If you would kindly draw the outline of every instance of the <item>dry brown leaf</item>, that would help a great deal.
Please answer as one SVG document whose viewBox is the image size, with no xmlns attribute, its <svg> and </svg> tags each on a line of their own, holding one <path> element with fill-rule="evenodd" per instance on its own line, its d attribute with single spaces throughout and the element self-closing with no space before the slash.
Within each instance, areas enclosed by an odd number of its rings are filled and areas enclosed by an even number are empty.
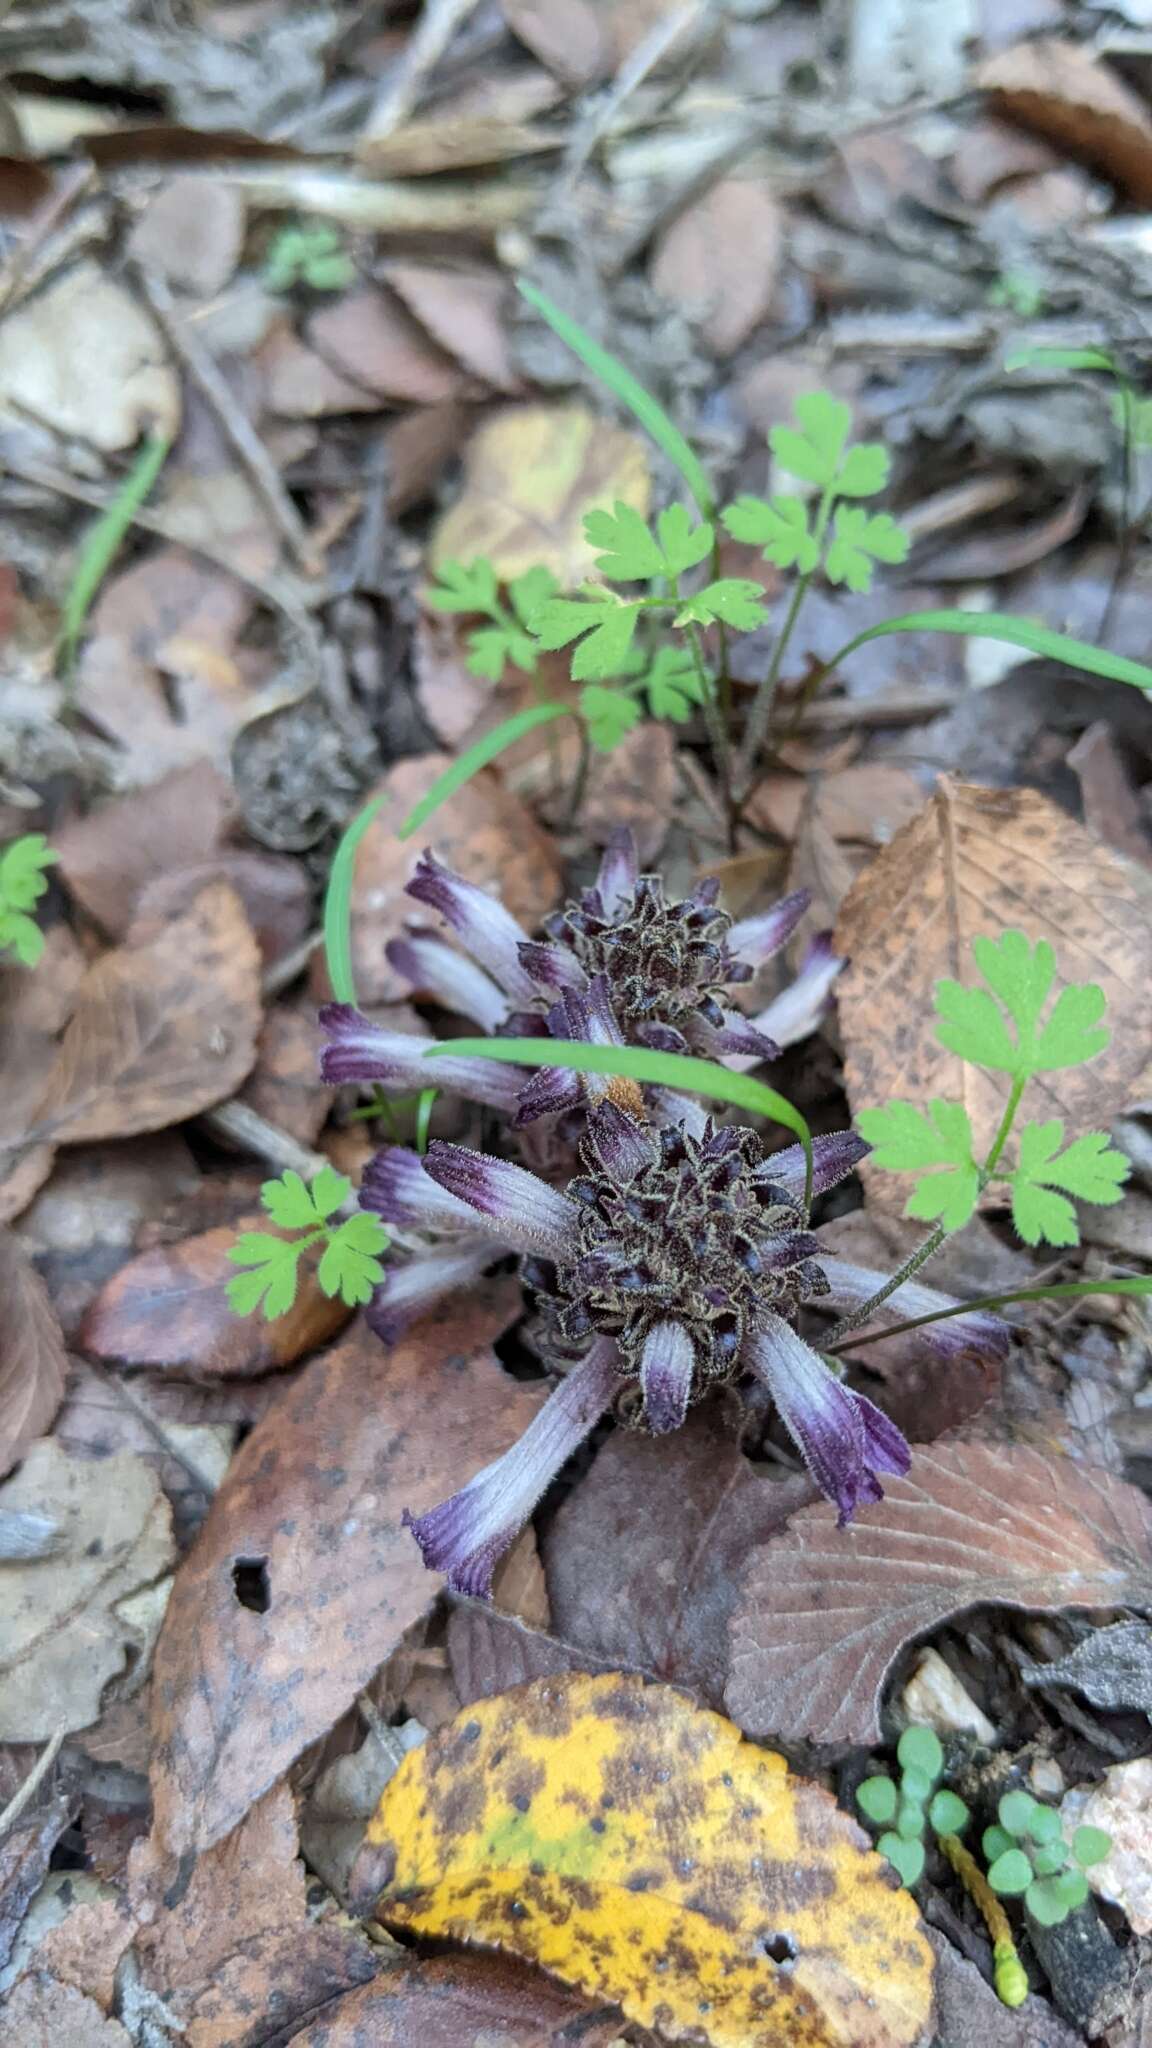
<svg viewBox="0 0 1152 2048">
<path fill-rule="evenodd" d="M 325 1122 L 336 1092 L 319 1081 L 319 1059 L 323 1041 L 314 1006 L 296 1008 L 281 1004 L 268 1012 L 258 1043 L 256 1063 L 240 1097 L 266 1119 L 308 1147 L 315 1142 Z"/>
<path fill-rule="evenodd" d="M 769 314 L 784 246 L 785 216 L 767 182 L 734 176 L 720 179 L 684 209 L 658 239 L 651 265 L 651 281 L 661 295 L 674 303 L 690 323 L 701 328 L 712 351 L 723 358 L 733 354 Z"/>
<path fill-rule="evenodd" d="M 369 287 L 355 290 L 313 316 L 307 327 L 307 342 L 337 373 L 380 399 L 426 404 L 435 403 L 461 394 L 469 381 L 458 365 L 434 342 L 395 295 Z"/>
<path fill-rule="evenodd" d="M 39 1134 L 65 1144 L 161 1129 L 184 1120 L 235 1092 L 252 1067 L 261 1013 L 258 950 L 238 895 L 226 883 L 209 883 L 186 913 L 165 924 L 137 921 L 124 944 L 103 956 L 88 972 L 41 1097 L 29 1122 Z"/>
<path fill-rule="evenodd" d="M 129 254 L 146 268 L 159 271 L 173 287 L 201 299 L 212 299 L 226 287 L 242 257 L 245 228 L 245 202 L 239 190 L 225 179 L 210 179 L 192 172 L 170 178 L 154 193 L 134 226 L 128 242 Z"/>
<path fill-rule="evenodd" d="M 61 1330 L 42 1281 L 20 1243 L 7 1230 L 0 1230 L 0 1289 L 6 1334 L 0 1345 L 0 1476 L 8 1472 L 34 1438 L 46 1434 L 61 1402 L 69 1366 Z"/>
<path fill-rule="evenodd" d="M 728 1625 L 746 1555 L 784 1527 L 789 1515 L 815 1498 L 805 1478 L 777 1482 L 757 1477 L 740 1448 L 738 1420 L 720 1402 L 695 1411 L 674 1437 L 666 1439 L 618 1430 L 602 1446 L 588 1475 L 568 1497 L 549 1529 L 544 1548 L 554 1633 L 576 1648 L 610 1664 L 639 1669 L 692 1690 L 712 1706 L 722 1705 L 729 1664 Z M 670 1499 L 677 1503 L 674 1519 L 665 1512 Z"/>
<path fill-rule="evenodd" d="M 823 826 L 837 840 L 883 847 L 923 809 L 924 791 L 908 769 L 880 761 L 854 763 L 829 773 L 817 772 L 810 779 L 799 775 L 772 774 L 765 778 L 748 802 L 748 816 L 755 824 L 788 841 L 795 839 L 809 795 Z"/>
<path fill-rule="evenodd" d="M 537 565 L 547 566 L 564 589 L 573 589 L 593 574 L 597 549 L 583 535 L 585 514 L 620 500 L 645 515 L 649 507 L 650 485 L 647 450 L 639 435 L 610 423 L 580 404 L 509 406 L 500 410 L 477 430 L 466 451 L 460 497 L 437 525 L 428 556 L 433 570 L 452 557 L 468 561 L 481 553 L 490 559 L 504 582 Z"/>
<path fill-rule="evenodd" d="M 335 414 L 380 412 L 380 394 L 336 370 L 318 350 L 308 347 L 286 321 L 277 323 L 252 359 L 263 380 L 264 397 L 268 410 L 286 420 L 312 420 Z"/>
<path fill-rule="evenodd" d="M 585 2000 L 541 1973 L 505 1957 L 462 1953 L 431 1960 L 414 1960 L 384 1973 L 331 2006 L 322 2017 L 293 2036 L 285 2048 L 612 2048 L 619 2038 L 620 2018 L 611 2012 L 598 2020 Z"/>
<path fill-rule="evenodd" d="M 207 1850 L 198 1860 L 179 1901 L 164 1897 L 162 1865 L 149 1841 L 132 1852 L 129 1891 L 143 1923 L 134 1943 L 142 1981 L 161 1998 L 189 2048 L 258 2048 L 273 2029 L 281 2041 L 291 2027 L 376 1975 L 376 1960 L 370 1944 L 346 1919 L 309 1917 L 305 1869 L 299 1860 L 293 1795 L 287 1784 L 279 1784 L 258 1801 L 228 1839 Z"/>
<path fill-rule="evenodd" d="M 173 1562 L 170 1509 L 152 1469 L 129 1453 L 99 1461 L 72 1460 L 54 1440 L 42 1439 L 31 1448 L 19 1471 L 0 1487 L 0 1504 L 5 1510 L 50 1513 L 63 1534 L 64 1544 L 48 1561 L 6 1565 L 0 1577 L 0 1740 L 43 1741 L 58 1729 L 79 1730 L 97 1719 L 103 1686 L 123 1665 L 128 1647 L 140 1648 L 140 1629 L 119 1610 L 139 1589 L 153 1586 Z"/>
<path fill-rule="evenodd" d="M 848 1091 L 854 1110 L 902 1099 L 925 1105 L 934 1095 L 964 1102 L 972 1121 L 978 1153 L 990 1144 L 1004 1107 L 1007 1080 L 966 1065 L 942 1047 L 935 1034 L 934 986 L 942 976 L 974 984 L 971 938 L 1021 928 L 1033 942 L 1048 938 L 1055 950 L 1059 983 L 1097 982 L 1108 998 L 1109 1047 L 1087 1065 L 1033 1080 L 1026 1100 L 1034 1114 L 1061 1115 L 1073 1131 L 1104 1127 L 1140 1090 L 1151 1053 L 1146 994 L 1152 975 L 1152 876 L 1107 848 L 1036 791 L 987 789 L 943 778 L 923 811 L 858 878 L 843 905 L 833 943 L 851 964 L 837 983 Z M 902 1209 L 908 1186 L 904 1177 L 882 1173 L 863 1163 L 868 1196 L 885 1208 Z"/>
<path fill-rule="evenodd" d="M 24 1975 L 7 1995 L 4 2011 L 0 2012 L 0 2048 L 71 2048 L 132 2048 L 132 2038 L 118 2019 L 105 2016 L 96 2002 L 71 1986 L 63 1984 L 46 1971 L 34 1969 Z"/>
<path fill-rule="evenodd" d="M 29 1106 L 39 1100 L 56 1056 L 58 1039 L 72 1013 L 85 972 L 84 956 L 69 930 L 61 924 L 47 931 L 45 949 L 34 974 L 16 964 L 0 965 L 0 1224 L 11 1220 L 27 1205 L 50 1174 L 54 1153 L 53 1145 L 45 1142 L 26 1144 Z"/>
<path fill-rule="evenodd" d="M 113 1149 L 106 1146 L 78 1147 L 57 1160 L 48 1185 L 40 1191 L 20 1220 L 20 1238 L 42 1276 L 66 1342 L 76 1342 L 84 1314 L 100 1289 L 131 1256 L 140 1230 L 171 1204 L 181 1204 L 200 1190 L 202 1177 L 183 1138 L 174 1132 L 124 1141 Z"/>
<path fill-rule="evenodd" d="M 226 882 L 234 888 L 244 906 L 265 966 L 272 966 L 294 951 L 306 935 L 312 920 L 313 893 L 304 864 L 288 855 L 223 848 L 204 862 L 160 874 L 143 889 L 136 906 L 136 919 L 168 919 L 184 912 L 209 882 Z"/>
<path fill-rule="evenodd" d="M 976 1605 L 1048 1610 L 1145 1605 L 1152 1599 L 1152 1501 L 1106 1472 L 1018 1445 L 959 1440 L 915 1451 L 908 1477 L 885 1480 L 885 1498 L 842 1529 L 828 1503 L 802 1509 L 781 1536 L 754 1552 L 733 1621 L 728 1710 L 750 1736 L 864 1745 L 879 1739 L 881 1693 L 904 1645 Z"/>
<path fill-rule="evenodd" d="M 111 936 L 121 938 L 131 922 L 141 890 L 157 876 L 208 858 L 237 810 L 231 783 L 204 759 L 167 776 L 143 790 L 124 796 L 52 835 L 62 877 L 73 899 Z"/>
<path fill-rule="evenodd" d="M 292 1364 L 330 1339 L 348 1322 L 351 1311 L 339 1298 L 328 1299 L 315 1281 L 321 1245 L 301 1255 L 298 1287 L 291 1309 L 269 1323 L 261 1316 L 237 1316 L 229 1306 L 225 1289 L 238 1270 L 227 1255 L 244 1230 L 283 1236 L 262 1212 L 174 1244 L 147 1250 L 121 1268 L 104 1287 L 84 1320 L 83 1347 L 99 1358 L 176 1370 L 195 1378 L 245 1377 Z"/>
<path fill-rule="evenodd" d="M 615 53 L 610 20 L 605 10 L 597 6 L 594 0 L 502 0 L 502 9 L 507 25 L 535 56 L 569 87 L 582 88 L 609 74 L 614 66 Z"/>
<path fill-rule="evenodd" d="M 149 428 L 173 440 L 180 420 L 180 385 L 154 322 L 124 287 L 94 261 L 85 260 L 56 275 L 51 283 L 7 316 L 0 331 L 0 412 L 18 420 L 30 417 L 63 435 L 110 452 L 128 448 Z"/>
<path fill-rule="evenodd" d="M 1101 719 L 1086 729 L 1066 757 L 1078 779 L 1087 827 L 1125 857 L 1152 867 L 1152 842 L 1144 818 L 1143 807 L 1110 726 Z"/>
<path fill-rule="evenodd" d="M 411 313 L 447 354 L 455 358 L 470 374 L 500 392 L 515 393 L 523 387 L 521 379 L 511 359 L 504 319 L 510 292 L 504 275 L 496 270 L 454 270 L 416 263 L 389 263 L 383 274 Z"/>
<path fill-rule="evenodd" d="M 26 1910 L 48 1871 L 51 1854 L 79 1808 L 79 1795 L 53 1773 L 41 1784 L 29 1803 L 0 1834 L 0 1973 L 5 1970 L 24 1921 Z"/>
<path fill-rule="evenodd" d="M 1152 120 L 1142 99 L 1095 52 L 1066 38 L 1050 37 L 1025 41 L 992 57 L 977 72 L 976 83 L 989 94 L 996 111 L 1092 163 L 1138 204 L 1152 204 Z"/>
<path fill-rule="evenodd" d="M 508 1317 L 510 1291 L 497 1287 L 424 1323 L 390 1354 L 364 1326 L 306 1368 L 238 1452 L 195 1548 L 178 1573 L 153 1666 L 156 1748 L 153 1771 L 157 1842 L 174 1856 L 206 1848 L 230 1832 L 308 1744 L 327 1731 L 434 1598 L 440 1581 L 427 1571 L 400 1514 L 429 1507 L 516 1440 L 541 1402 L 541 1389 L 509 1381 L 486 1346 Z M 266 1613 L 239 1604 L 232 1572 L 241 1559 L 255 1562 L 268 1589 Z"/>
<path fill-rule="evenodd" d="M 362 1003 L 394 1002 L 411 994 L 410 987 L 385 959 L 385 945 L 411 921 L 440 929 L 440 920 L 403 892 L 422 848 L 430 844 L 438 858 L 477 885 L 498 892 L 505 906 L 531 932 L 559 899 L 562 887 L 559 860 L 554 844 L 521 801 L 507 791 L 494 769 L 475 774 L 414 842 L 399 840 L 396 827 L 451 763 L 449 756 L 433 755 L 399 762 L 373 791 L 387 799 L 361 841 L 356 857 L 351 902 L 351 938 L 354 978 Z"/>
<path fill-rule="evenodd" d="M 677 749 L 671 726 L 665 723 L 648 722 L 629 733 L 607 754 L 595 754 L 588 773 L 586 791 L 580 814 L 581 831 L 595 845 L 606 845 L 616 829 L 628 824 L 636 839 L 639 856 L 644 863 L 655 863 L 667 838 L 677 799 Z"/>
</svg>

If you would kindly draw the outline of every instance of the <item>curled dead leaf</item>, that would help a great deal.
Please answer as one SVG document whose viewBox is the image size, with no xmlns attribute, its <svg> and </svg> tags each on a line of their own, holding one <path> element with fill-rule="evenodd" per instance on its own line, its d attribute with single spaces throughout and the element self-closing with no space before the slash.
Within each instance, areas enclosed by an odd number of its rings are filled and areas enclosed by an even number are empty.
<svg viewBox="0 0 1152 2048">
<path fill-rule="evenodd" d="M 1142 99 L 1090 48 L 1056 36 L 1029 40 L 997 53 L 980 68 L 976 79 L 1002 114 L 1081 157 L 1101 170 L 1135 202 L 1146 205 L 1152 202 L 1152 120 Z"/>
<path fill-rule="evenodd" d="M 59 1324 L 43 1283 L 21 1245 L 6 1231 L 0 1229 L 0 1298 L 4 1305 L 5 1336 L 0 1349 L 0 1476 L 7 1472 L 33 1440 L 47 1432 L 62 1399 L 69 1365 Z"/>
<path fill-rule="evenodd" d="M 1020 1445 L 973 1441 L 942 1443 L 915 1451 L 907 1477 L 885 1479 L 885 1498 L 842 1529 L 827 1502 L 800 1510 L 784 1533 L 752 1554 L 732 1626 L 732 1665 L 725 1705 L 747 1734 L 787 1741 L 865 1744 L 878 1740 L 881 1693 L 904 1646 L 975 1605 L 1047 1610 L 1147 1604 L 1152 1595 L 1152 1504 L 1142 1492 L 1105 1472 Z"/>
<path fill-rule="evenodd" d="M 854 1823 L 822 1788 L 791 1776 L 782 1758 L 744 1744 L 732 1723 L 694 1707 L 673 1690 L 614 1673 L 547 1678 L 475 1705 L 406 1759 L 385 1790 L 367 1836 L 391 1867 L 378 1912 L 386 1923 L 425 1934 L 480 1940 L 537 1962 L 589 1994 L 618 2001 L 629 2018 L 714 2048 L 820 2048 L 893 2048 L 921 2040 L 931 2009 L 933 1962 L 910 1894 L 896 1887 Z"/>
</svg>

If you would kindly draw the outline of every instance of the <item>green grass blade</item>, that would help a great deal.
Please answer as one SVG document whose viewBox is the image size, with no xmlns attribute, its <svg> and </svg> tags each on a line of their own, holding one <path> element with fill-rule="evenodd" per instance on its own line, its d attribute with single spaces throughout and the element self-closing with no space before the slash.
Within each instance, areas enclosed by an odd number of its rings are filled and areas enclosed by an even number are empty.
<svg viewBox="0 0 1152 2048">
<path fill-rule="evenodd" d="M 1115 358 L 1105 349 L 1091 346 L 1081 347 L 1069 347 L 1038 345 L 1013 351 L 1005 358 L 1004 369 L 1009 372 L 1022 368 L 1041 367 L 1094 370 L 1119 376 L 1119 366 Z"/>
<path fill-rule="evenodd" d="M 1000 1294 L 975 1297 L 959 1302 L 954 1306 L 889 1326 L 885 1329 L 860 1336 L 854 1333 L 832 1349 L 849 1351 L 932 1323 L 976 1310 L 994 1309 L 1020 1301 L 1055 1299 L 1091 1296 L 1152 1296 L 1152 1276 L 1134 1276 L 1109 1281 L 1058 1283 L 1014 1290 Z"/>
<path fill-rule="evenodd" d="M 598 1046 L 581 1041 L 516 1038 L 504 1039 L 466 1038 L 430 1047 L 428 1052 L 450 1052 L 455 1056 L 477 1056 L 524 1066 L 567 1068 L 578 1072 L 620 1076 L 734 1105 L 778 1122 L 795 1134 L 804 1149 L 807 1173 L 806 1209 L 811 1201 L 812 1145 L 810 1129 L 799 1111 L 776 1091 L 746 1074 L 734 1072 L 703 1058 L 658 1052 L 635 1046 Z"/>
<path fill-rule="evenodd" d="M 122 544 L 135 515 L 152 491 L 172 445 L 166 437 L 150 436 L 143 443 L 132 469 L 126 474 L 115 496 L 86 534 L 63 606 L 59 646 L 59 664 L 64 675 L 71 675 L 81 631 L 92 604 Z"/>
<path fill-rule="evenodd" d="M 858 634 L 821 669 L 822 674 L 837 668 L 851 653 L 869 641 L 897 633 L 920 631 L 937 631 L 968 638 L 987 638 L 1020 647 L 1034 654 L 1058 660 L 1088 673 L 1127 683 L 1152 692 L 1152 668 L 1008 614 L 940 610 L 911 613 L 886 620 Z"/>
<path fill-rule="evenodd" d="M 566 315 L 543 291 L 523 278 L 516 282 L 521 295 L 609 390 L 628 408 L 682 476 L 706 521 L 715 518 L 715 500 L 701 461 L 666 412 L 622 363 L 594 341 L 577 322 Z"/>
<path fill-rule="evenodd" d="M 479 740 L 452 764 L 408 815 L 398 829 L 397 836 L 405 840 L 419 829 L 436 810 L 475 774 L 526 733 L 559 717 L 576 715 L 571 707 L 558 703 L 546 703 L 531 708 L 504 722 Z"/>
<path fill-rule="evenodd" d="M 361 809 L 344 832 L 332 861 L 324 903 L 323 934 L 329 981 L 336 1001 L 355 1005 L 357 1001 L 351 954 L 350 905 L 356 854 L 360 841 L 388 798 L 381 794 Z"/>
</svg>

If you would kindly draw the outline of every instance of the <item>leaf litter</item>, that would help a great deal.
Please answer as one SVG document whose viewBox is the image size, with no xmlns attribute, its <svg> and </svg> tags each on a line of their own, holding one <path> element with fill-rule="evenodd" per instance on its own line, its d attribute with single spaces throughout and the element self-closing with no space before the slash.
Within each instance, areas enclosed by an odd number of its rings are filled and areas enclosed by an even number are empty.
<svg viewBox="0 0 1152 2048">
<path fill-rule="evenodd" d="M 506 1271 L 387 1351 L 317 1286 L 307 1250 L 293 1309 L 270 1322 L 229 1312 L 236 1233 L 262 1231 L 261 1183 L 331 1164 L 356 1176 L 373 1149 L 359 1100 L 315 1071 L 322 887 L 335 836 L 372 791 L 390 798 L 355 871 L 352 959 L 360 997 L 390 1029 L 441 1033 L 446 1013 L 392 970 L 388 941 L 437 922 L 404 888 L 424 842 L 537 934 L 625 823 L 679 896 L 704 866 L 740 918 L 791 886 L 813 896 L 793 950 L 836 921 L 839 1009 L 772 1077 L 822 1133 L 903 1093 L 961 1097 L 984 1143 L 1004 1101 L 998 1078 L 959 1070 L 931 1033 L 931 987 L 991 924 L 1053 939 L 1062 975 L 1104 985 L 1114 1039 L 1097 1063 L 1047 1077 L 1046 1117 L 1115 1127 L 1143 1182 L 1152 713 L 1137 690 L 925 631 L 864 644 L 821 681 L 815 665 L 899 609 L 1015 610 L 1141 662 L 1148 453 L 1117 435 L 1124 381 L 1143 420 L 1147 81 L 1113 25 L 986 18 L 910 102 L 895 8 L 866 0 L 843 58 L 821 9 L 692 9 L 550 0 L 349 26 L 330 8 L 158 27 L 127 1 L 17 28 L 0 307 L 0 435 L 5 472 L 0 844 L 39 832 L 55 846 L 36 970 L 0 963 L 0 1258 L 7 1315 L 0 1345 L 0 1598 L 12 1603 L 1 1806 L 42 1766 L 40 1792 L 0 1830 L 16 1958 L 0 2026 L 3 2046 L 517 2048 L 662 2040 L 647 2018 L 665 1997 L 700 2045 L 750 2037 L 743 2021 L 699 2011 L 706 1969 L 535 1966 L 556 1930 L 512 1911 L 536 1885 L 596 1924 L 587 1873 L 513 1876 L 461 1823 L 427 1897 L 454 1925 L 441 1953 L 364 1938 L 375 1850 L 356 1847 L 375 1800 L 395 1812 L 422 1773 L 464 1814 L 476 1722 L 506 1728 L 513 1756 L 542 1745 L 540 1695 L 630 1700 L 626 1742 L 708 1727 L 803 1820 L 803 1855 L 778 1865 L 783 1820 L 741 1868 L 726 1840 L 686 1905 L 713 1958 L 754 1928 L 770 1863 L 777 1936 L 809 1927 L 818 1838 L 858 1872 L 886 1927 L 905 1921 L 906 2029 L 947 2048 L 1061 2048 L 1085 2037 L 1068 1972 L 1023 1942 L 1033 1993 L 1014 2011 L 997 2000 L 983 1922 L 943 1866 L 915 1894 L 933 1925 L 936 2019 L 915 1910 L 828 1797 L 899 1724 L 905 1667 L 927 1642 L 996 1734 L 973 1773 L 1061 1772 L 1075 1801 L 1145 1751 L 1147 1340 L 1140 1302 L 1017 1304 L 1005 1354 L 940 1363 L 920 1331 L 847 1333 L 848 1389 L 875 1396 L 916 1444 L 911 1471 L 839 1532 L 760 1403 L 703 1407 L 672 1437 L 602 1426 L 547 1493 L 485 1604 L 440 1590 L 401 1523 L 501 1455 L 541 1407 L 535 1332 Z M 486 555 L 503 586 L 544 562 L 571 596 L 606 573 L 585 515 L 667 514 L 676 464 L 515 295 L 523 271 L 656 392 L 726 497 L 781 497 L 793 402 L 828 386 L 889 453 L 892 509 L 917 541 L 908 585 L 887 512 L 845 507 L 779 679 L 776 748 L 730 840 L 696 693 L 660 683 L 673 713 L 584 764 L 567 656 L 514 668 L 526 617 L 465 666 L 491 617 L 429 618 L 435 580 Z M 962 1292 L 1144 1268 L 1147 1192 L 1083 1214 L 1087 1252 L 1020 1253 L 991 1199 L 924 1277 Z M 895 1220 L 909 1184 L 869 1163 L 829 1198 L 837 1255 L 886 1270 L 913 1247 Z M 849 1931 L 788 2037 L 872 2039 L 889 2007 L 858 2008 L 870 1964 Z M 394 827 L 476 741 L 543 701 L 565 704 L 402 842 Z M 728 535 L 679 598 L 686 619 L 705 580 L 763 585 L 777 621 L 787 572 Z M 1004 366 L 1029 343 L 1111 350 L 1116 376 Z M 729 639 L 737 731 L 770 657 L 762 629 Z M 491 1146 L 492 1116 L 443 1091 L 429 1113 L 436 1137 Z M 519 1142 L 543 1183 L 564 1182 L 566 1132 L 537 1124 Z M 771 529 L 808 560 L 816 506 L 800 495 Z M 398 1102 L 377 1141 L 422 1146 L 429 1110 Z M 1139 1981 L 1107 2048 L 1136 2048 L 1151 2009 Z M 810 1964 L 756 1955 L 779 2007 Z M 497 1954 L 469 1952 L 486 1898 L 503 1899 Z M 1097 1923 L 1123 1977 L 1136 1947 L 1121 1913 Z M 572 1789 L 592 1751 L 550 1750 L 547 1782 Z M 652 1936 L 653 1889 L 626 1892 L 619 1920 Z M 62 630 L 78 638 L 73 696 L 52 679 Z M 749 1014 L 788 985 L 774 962 L 749 995 Z M 420 1824 L 403 1819 L 396 1857 L 420 1853 Z M 786 1779 L 762 1741 L 805 1758 Z"/>
</svg>

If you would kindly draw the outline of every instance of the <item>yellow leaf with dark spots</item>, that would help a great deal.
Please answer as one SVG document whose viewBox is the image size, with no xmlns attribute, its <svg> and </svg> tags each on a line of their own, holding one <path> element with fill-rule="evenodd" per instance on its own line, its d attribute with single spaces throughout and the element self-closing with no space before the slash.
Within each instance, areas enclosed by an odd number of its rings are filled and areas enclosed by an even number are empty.
<svg viewBox="0 0 1152 2048">
<path fill-rule="evenodd" d="M 790 1774 L 782 1757 L 747 1744 L 731 1721 L 632 1676 L 573 1674 L 535 1682 L 474 1705 L 408 1758 L 386 1788 L 367 1835 L 390 1874 L 377 1913 L 392 1926 L 486 1944 L 522 1956 L 672 2038 L 728 2048 L 908 2048 L 925 2037 L 931 2013 L 933 1960 L 912 1899 L 825 1790 Z"/>
</svg>

